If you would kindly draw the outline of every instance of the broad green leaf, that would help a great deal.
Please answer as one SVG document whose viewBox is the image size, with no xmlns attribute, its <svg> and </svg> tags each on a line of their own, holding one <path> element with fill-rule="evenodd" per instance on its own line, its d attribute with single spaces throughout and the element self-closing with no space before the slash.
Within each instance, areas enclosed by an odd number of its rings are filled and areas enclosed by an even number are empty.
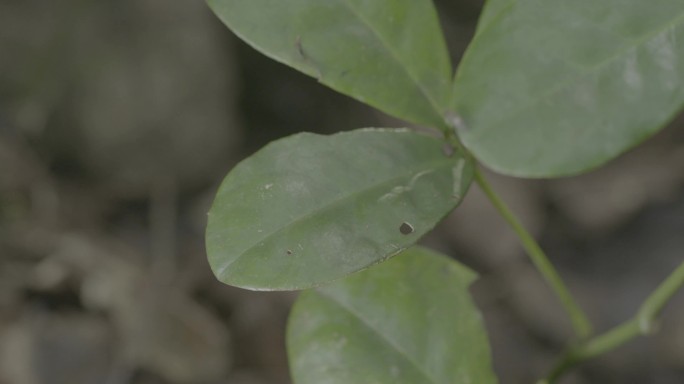
<svg viewBox="0 0 684 384">
<path fill-rule="evenodd" d="M 497 171 L 515 176 L 548 177 L 576 174 L 594 168 L 617 156 L 659 130 L 678 112 L 684 103 L 684 12 L 684 0 L 572 0 L 490 0 L 492 9 L 486 13 L 481 27 L 463 59 L 456 76 L 452 109 L 447 115 L 463 142 L 479 160 Z"/>
<path fill-rule="evenodd" d="M 506 12 L 508 8 L 515 5 L 518 0 L 486 0 L 486 1 L 479 19 L 476 32 L 476 35 L 486 28 L 491 22 L 496 21 L 496 18 L 499 17 Z"/>
<path fill-rule="evenodd" d="M 406 130 L 384 129 L 366 129 L 327 136 L 305 133 L 294 135 L 270 144 L 234 168 L 221 185 L 210 212 L 207 231 L 207 250 L 210 264 L 218 279 L 230 285 L 257 290 L 287 290 L 307 288 L 345 276 L 398 253 L 415 242 L 456 206 L 466 191 L 472 179 L 472 164 L 456 153 L 446 156 L 442 150 L 442 140 Z"/>
<path fill-rule="evenodd" d="M 303 292 L 294 307 L 289 320 L 287 342 L 291 370 L 295 384 L 347 384 L 352 383 L 399 384 L 489 384 L 497 382 L 491 367 L 488 341 L 481 320 L 481 316 L 473 304 L 468 289 L 475 275 L 454 261 L 423 248 L 412 248 L 384 264 L 367 270 L 320 289 Z"/>
<path fill-rule="evenodd" d="M 446 109 L 450 92 L 451 64 L 435 10 L 430 0 L 286 0 L 207 0 L 210 6 L 223 22 L 241 38 L 258 50 L 272 58 L 316 78 L 322 83 L 391 114 L 415 122 L 432 126 L 444 126 L 443 115 Z"/>
</svg>

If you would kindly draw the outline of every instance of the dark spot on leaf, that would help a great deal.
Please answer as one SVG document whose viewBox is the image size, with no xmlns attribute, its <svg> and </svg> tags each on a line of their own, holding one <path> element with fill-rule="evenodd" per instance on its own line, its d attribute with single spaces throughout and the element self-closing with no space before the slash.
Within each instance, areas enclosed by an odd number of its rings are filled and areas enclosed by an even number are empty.
<svg viewBox="0 0 684 384">
<path fill-rule="evenodd" d="M 286 253 L 287 255 L 291 255 L 294 253 L 290 250 L 287 250 Z"/>
<path fill-rule="evenodd" d="M 316 61 L 313 60 L 305 50 L 303 45 L 301 36 L 297 36 L 295 43 L 296 50 L 298 54 L 302 61 L 311 67 L 316 71 L 317 75 L 317 79 L 320 81 L 322 78 L 322 74 L 321 70 Z"/>
<path fill-rule="evenodd" d="M 308 58 L 307 57 L 306 53 L 304 51 L 301 40 L 301 36 L 297 36 L 296 40 L 295 41 L 295 46 L 299 55 L 304 59 Z"/>
<path fill-rule="evenodd" d="M 406 222 L 402 223 L 399 229 L 402 234 L 406 235 L 410 234 L 414 232 L 414 229 L 412 225 Z"/>
</svg>

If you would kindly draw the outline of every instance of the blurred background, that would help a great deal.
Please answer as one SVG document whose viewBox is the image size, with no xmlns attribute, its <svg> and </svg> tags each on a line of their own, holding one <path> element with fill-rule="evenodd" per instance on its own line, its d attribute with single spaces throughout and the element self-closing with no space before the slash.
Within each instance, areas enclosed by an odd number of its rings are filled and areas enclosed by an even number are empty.
<svg viewBox="0 0 684 384">
<path fill-rule="evenodd" d="M 142 0 L 92 1 L 0 0 L 0 384 L 219 384 L 289 384 L 284 345 L 285 321 L 296 293 L 256 293 L 224 286 L 212 278 L 202 243 L 206 214 L 220 180 L 236 163 L 271 140 L 301 131 L 327 133 L 367 126 L 398 126 L 402 123 L 332 91 L 248 48 L 217 21 L 203 2 L 195 0 Z M 600 331 L 631 317 L 641 302 L 684 257 L 684 118 L 679 118 L 645 144 L 596 171 L 582 176 L 550 181 L 519 180 L 491 175 L 492 182 L 545 248 Z M 461 207 L 423 241 L 457 258 L 483 275 L 472 288 L 489 330 L 496 369 L 503 383 L 533 383 L 553 362 L 572 331 L 562 311 L 527 260 L 516 239 L 475 186 Z M 658 335 L 640 339 L 575 371 L 563 383 L 684 383 L 684 297 L 680 293 L 665 311 Z M 437 1 L 455 64 L 472 35 L 483 1 Z"/>
</svg>

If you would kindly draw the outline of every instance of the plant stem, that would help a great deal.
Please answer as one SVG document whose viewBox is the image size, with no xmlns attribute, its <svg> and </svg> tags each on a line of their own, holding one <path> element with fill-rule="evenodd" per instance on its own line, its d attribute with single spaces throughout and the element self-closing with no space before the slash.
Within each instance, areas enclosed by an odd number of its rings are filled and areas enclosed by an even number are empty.
<svg viewBox="0 0 684 384">
<path fill-rule="evenodd" d="M 643 333 L 647 333 L 653 330 L 655 321 L 664 307 L 669 301 L 673 295 L 679 291 L 684 285 L 684 262 L 682 262 L 665 281 L 661 283 L 658 287 L 647 299 L 642 305 L 637 315 L 639 326 Z"/>
<path fill-rule="evenodd" d="M 583 311 L 576 303 L 560 276 L 543 251 L 533 237 L 529 234 L 511 211 L 494 191 L 478 169 L 475 169 L 475 180 L 494 206 L 513 229 L 521 241 L 523 246 L 531 260 L 558 297 L 569 316 L 576 334 L 581 338 L 585 338 L 589 336 L 591 332 L 591 325 Z"/>
<path fill-rule="evenodd" d="M 638 336 L 648 334 L 654 331 L 656 322 L 659 315 L 672 296 L 684 286 L 684 261 L 644 302 L 635 316 L 631 319 L 607 332 L 568 350 L 563 357 L 550 372 L 545 380 L 538 384 L 552 384 L 571 368 L 577 364 L 596 356 L 601 355 L 618 347 Z"/>
</svg>

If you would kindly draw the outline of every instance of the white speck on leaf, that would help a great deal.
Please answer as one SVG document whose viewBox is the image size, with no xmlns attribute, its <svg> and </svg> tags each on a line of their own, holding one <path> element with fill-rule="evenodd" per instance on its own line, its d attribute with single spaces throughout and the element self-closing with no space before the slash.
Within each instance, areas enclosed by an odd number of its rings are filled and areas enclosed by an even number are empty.
<svg viewBox="0 0 684 384">
<path fill-rule="evenodd" d="M 468 127 L 462 117 L 458 114 L 452 111 L 450 111 L 445 114 L 444 118 L 447 125 L 453 129 L 458 136 L 463 133 L 468 131 Z"/>
<path fill-rule="evenodd" d="M 639 71 L 637 57 L 636 53 L 628 55 L 625 65 L 623 75 L 624 80 L 626 84 L 633 88 L 638 89 L 642 87 L 642 79 L 641 75 Z"/>
<path fill-rule="evenodd" d="M 678 81 L 679 75 L 677 71 L 678 60 L 676 52 L 677 46 L 677 40 L 674 28 L 662 33 L 651 40 L 648 44 L 648 50 L 652 59 L 663 71 L 661 75 L 663 79 L 667 79 L 667 81 L 663 81 L 661 84 L 669 90 L 674 90 Z"/>
<path fill-rule="evenodd" d="M 379 202 L 383 202 L 387 200 L 393 199 L 397 197 L 403 193 L 411 191 L 415 185 L 418 179 L 426 175 L 434 172 L 434 170 L 424 170 L 414 175 L 406 186 L 399 186 L 393 187 L 391 191 L 378 199 Z"/>
</svg>

